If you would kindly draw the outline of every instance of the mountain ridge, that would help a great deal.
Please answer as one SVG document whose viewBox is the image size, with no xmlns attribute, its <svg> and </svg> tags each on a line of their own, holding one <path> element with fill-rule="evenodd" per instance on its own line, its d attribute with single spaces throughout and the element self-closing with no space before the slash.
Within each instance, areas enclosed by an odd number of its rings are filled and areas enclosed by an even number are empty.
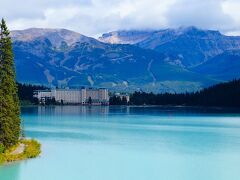
<svg viewBox="0 0 240 180">
<path fill-rule="evenodd" d="M 88 37 L 77 32 L 65 29 L 61 29 L 41 28 L 28 28 L 30 29 L 21 30 L 17 30 L 11 31 L 11 36 L 14 42 L 15 41 L 27 41 L 25 42 L 32 41 L 38 39 L 43 39 L 47 37 L 48 39 L 52 44 L 54 46 L 57 48 L 59 48 L 62 44 L 60 43 L 65 42 L 67 46 L 70 46 L 78 42 L 99 42 L 95 39 L 90 37 Z"/>
<path fill-rule="evenodd" d="M 225 52 L 226 51 L 239 51 L 239 37 L 233 37 L 227 38 L 216 31 L 205 31 L 192 27 L 173 30 L 164 30 L 154 31 L 154 35 L 152 35 L 153 31 L 147 31 L 147 33 L 121 31 L 126 39 L 126 42 L 132 42 L 133 44 L 106 43 L 90 37 L 65 29 L 40 29 L 36 28 L 12 32 L 13 43 L 17 73 L 17 80 L 21 82 L 48 85 L 48 86 L 69 87 L 91 86 L 106 87 L 113 91 L 134 91 L 139 90 L 151 92 L 178 92 L 195 91 L 207 86 L 220 82 L 240 77 L 238 72 L 229 73 L 225 72 L 221 75 L 198 70 L 197 67 L 202 65 Z M 232 59 L 224 56 L 226 60 L 222 61 L 221 66 L 226 66 Z M 210 66 L 209 71 L 218 67 Z M 105 34 L 103 37 L 109 38 L 110 36 Z M 240 57 L 238 52 L 234 58 Z M 205 58 L 206 54 L 212 54 Z"/>
<path fill-rule="evenodd" d="M 175 56 L 174 58 L 179 60 L 181 65 L 187 67 L 196 66 L 213 57 L 222 53 L 227 50 L 233 50 L 240 49 L 240 36 L 227 36 L 222 34 L 218 31 L 212 30 L 205 30 L 199 29 L 193 26 L 185 28 L 181 27 L 176 29 L 168 29 L 156 31 L 147 32 L 152 34 L 142 40 L 134 40 L 136 41 L 135 45 L 145 49 L 152 49 L 158 51 L 158 52 L 167 54 L 169 56 Z M 115 32 L 115 36 L 112 37 L 117 39 L 123 44 L 125 44 L 129 41 L 124 41 L 126 37 L 121 38 L 121 34 Z M 101 40 L 107 42 L 111 37 L 111 32 L 106 39 L 101 38 Z M 183 61 L 180 57 L 178 56 L 184 57 Z M 132 34 L 129 31 L 128 34 Z M 195 54 L 196 51 L 199 54 Z M 114 37 L 117 35 L 119 37 Z M 174 63 L 174 60 L 171 62 Z"/>
</svg>

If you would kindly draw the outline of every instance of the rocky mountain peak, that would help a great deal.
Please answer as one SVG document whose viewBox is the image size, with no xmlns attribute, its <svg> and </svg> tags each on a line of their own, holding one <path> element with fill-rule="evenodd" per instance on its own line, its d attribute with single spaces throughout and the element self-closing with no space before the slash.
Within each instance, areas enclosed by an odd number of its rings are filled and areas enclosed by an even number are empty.
<svg viewBox="0 0 240 180">
<path fill-rule="evenodd" d="M 70 30 L 64 29 L 55 29 L 37 28 L 32 28 L 24 30 L 20 30 L 12 31 L 11 33 L 12 39 L 15 41 L 22 41 L 24 42 L 33 41 L 37 39 L 48 39 L 54 47 L 60 47 L 62 44 L 63 43 L 69 46 L 70 46 L 78 42 L 87 42 L 94 41 L 94 39 L 83 35 L 79 33 Z"/>
<path fill-rule="evenodd" d="M 135 44 L 140 42 L 150 37 L 154 32 L 155 31 L 147 31 L 131 30 L 129 31 L 124 30 L 120 31 L 115 31 L 103 34 L 99 39 L 102 42 L 113 44 Z"/>
</svg>

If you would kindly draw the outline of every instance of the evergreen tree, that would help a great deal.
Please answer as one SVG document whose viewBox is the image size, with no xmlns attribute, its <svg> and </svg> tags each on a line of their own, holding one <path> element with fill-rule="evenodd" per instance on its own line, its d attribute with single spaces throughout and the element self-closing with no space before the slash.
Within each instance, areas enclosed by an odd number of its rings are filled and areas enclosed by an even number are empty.
<svg viewBox="0 0 240 180">
<path fill-rule="evenodd" d="M 88 104 L 91 105 L 92 103 L 92 98 L 90 96 L 88 99 Z"/>
<path fill-rule="evenodd" d="M 15 70 L 13 52 L 12 48 L 12 44 L 9 31 L 3 18 L 0 24 L 0 142 L 6 147 L 16 144 L 19 138 L 20 134 L 20 112 L 19 101 L 17 93 L 17 87 L 15 79 Z"/>
<path fill-rule="evenodd" d="M 127 99 L 126 97 L 122 97 L 122 101 L 121 99 L 122 103 L 122 105 L 127 105 L 128 104 Z"/>
</svg>

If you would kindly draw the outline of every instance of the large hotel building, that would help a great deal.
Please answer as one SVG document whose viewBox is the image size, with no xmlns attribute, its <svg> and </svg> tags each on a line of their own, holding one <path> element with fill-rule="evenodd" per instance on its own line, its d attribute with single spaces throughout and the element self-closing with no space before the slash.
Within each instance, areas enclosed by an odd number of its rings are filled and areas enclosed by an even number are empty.
<svg viewBox="0 0 240 180">
<path fill-rule="evenodd" d="M 44 90 L 40 90 L 34 91 L 34 97 L 38 99 L 39 102 L 44 104 L 48 99 L 54 99 L 57 103 L 66 104 L 78 104 L 85 105 L 89 104 L 96 105 L 109 105 L 109 97 L 108 90 L 102 88 L 98 89 L 88 88 L 90 89 L 84 88 L 80 89 L 58 89 Z"/>
</svg>

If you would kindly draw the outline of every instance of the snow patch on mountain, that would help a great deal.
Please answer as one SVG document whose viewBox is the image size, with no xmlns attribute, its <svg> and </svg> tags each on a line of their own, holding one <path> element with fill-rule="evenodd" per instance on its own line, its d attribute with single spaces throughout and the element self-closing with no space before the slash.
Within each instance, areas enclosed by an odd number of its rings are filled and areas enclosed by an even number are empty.
<svg viewBox="0 0 240 180">
<path fill-rule="evenodd" d="M 88 76 L 87 79 L 91 86 L 94 86 L 94 82 L 91 76 Z"/>
</svg>

